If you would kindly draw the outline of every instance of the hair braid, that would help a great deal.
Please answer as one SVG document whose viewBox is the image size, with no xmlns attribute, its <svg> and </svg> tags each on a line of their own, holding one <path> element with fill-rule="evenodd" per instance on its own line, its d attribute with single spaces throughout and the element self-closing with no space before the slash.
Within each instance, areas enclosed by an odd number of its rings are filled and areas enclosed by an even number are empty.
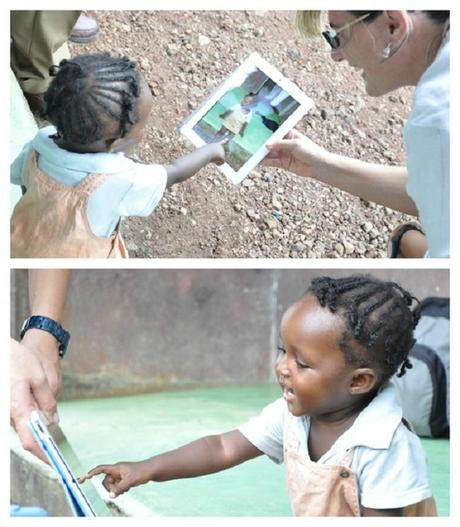
<svg viewBox="0 0 460 527">
<path fill-rule="evenodd" d="M 54 66 L 50 67 L 50 75 L 55 77 L 45 95 L 46 109 L 46 116 L 56 127 L 60 135 L 69 142 L 84 145 L 92 143 L 104 138 L 108 129 L 112 130 L 114 126 L 118 128 L 119 137 L 124 137 L 137 120 L 136 109 L 136 100 L 140 94 L 140 78 L 135 68 L 135 64 L 127 58 L 115 58 L 107 54 L 82 55 L 69 60 L 62 60 L 58 67 Z"/>
<path fill-rule="evenodd" d="M 420 317 L 418 307 L 412 308 L 417 299 L 395 282 L 383 281 L 373 277 L 364 275 L 355 275 L 337 279 L 323 276 L 314 279 L 306 293 L 314 295 L 322 307 L 326 307 L 343 318 L 346 327 L 338 343 L 344 353 L 346 361 L 350 364 L 366 365 L 375 368 L 380 374 L 382 383 L 399 371 L 398 376 L 404 375 L 412 366 L 407 356 L 415 341 L 412 333 Z"/>
</svg>

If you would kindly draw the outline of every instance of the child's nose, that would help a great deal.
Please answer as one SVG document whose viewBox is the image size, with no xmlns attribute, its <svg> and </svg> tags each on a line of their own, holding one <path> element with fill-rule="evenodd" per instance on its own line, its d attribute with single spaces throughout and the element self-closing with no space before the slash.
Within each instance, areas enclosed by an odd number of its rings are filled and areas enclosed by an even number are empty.
<svg viewBox="0 0 460 527">
<path fill-rule="evenodd" d="M 283 356 L 280 356 L 276 363 L 275 370 L 277 374 L 277 376 L 281 376 L 285 377 L 289 376 L 289 370 L 287 364 L 286 355 L 281 355 Z"/>
</svg>

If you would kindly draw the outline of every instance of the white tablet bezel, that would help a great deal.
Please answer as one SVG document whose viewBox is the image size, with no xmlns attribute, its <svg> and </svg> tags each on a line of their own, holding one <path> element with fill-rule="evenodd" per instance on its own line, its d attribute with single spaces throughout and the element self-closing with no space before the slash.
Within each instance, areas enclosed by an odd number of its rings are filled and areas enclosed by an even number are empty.
<svg viewBox="0 0 460 527">
<path fill-rule="evenodd" d="M 257 53 L 252 53 L 221 85 L 205 102 L 182 123 L 179 130 L 196 147 L 204 146 L 206 142 L 192 129 L 220 99 L 231 89 L 242 84 L 245 78 L 256 68 L 260 70 L 298 102 L 299 106 L 286 120 L 237 172 L 229 164 L 225 163 L 217 167 L 235 184 L 239 184 L 260 162 L 267 155 L 268 150 L 265 146 L 267 142 L 282 139 L 295 125 L 314 105 L 313 101 L 274 67 L 266 61 Z"/>
<path fill-rule="evenodd" d="M 32 411 L 30 418 L 30 427 L 35 438 L 49 460 L 51 465 L 59 475 L 68 498 L 69 503 L 75 515 L 80 516 L 78 508 L 82 511 L 83 515 L 89 517 L 94 517 L 96 514 L 80 486 L 79 485 L 76 478 L 49 432 L 46 425 L 37 411 Z"/>
</svg>

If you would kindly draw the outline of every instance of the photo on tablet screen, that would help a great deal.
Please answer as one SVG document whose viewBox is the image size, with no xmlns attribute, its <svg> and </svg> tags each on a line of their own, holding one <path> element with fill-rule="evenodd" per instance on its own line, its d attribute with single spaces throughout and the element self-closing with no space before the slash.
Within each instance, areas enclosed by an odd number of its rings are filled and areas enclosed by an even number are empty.
<svg viewBox="0 0 460 527">
<path fill-rule="evenodd" d="M 312 101 L 297 87 L 257 54 L 252 54 L 221 86 L 179 129 L 197 147 L 214 142 L 225 141 L 226 161 L 220 168 L 224 174 L 228 176 L 233 183 L 239 183 L 267 154 L 266 143 L 270 140 L 283 137 L 313 105 Z"/>
</svg>

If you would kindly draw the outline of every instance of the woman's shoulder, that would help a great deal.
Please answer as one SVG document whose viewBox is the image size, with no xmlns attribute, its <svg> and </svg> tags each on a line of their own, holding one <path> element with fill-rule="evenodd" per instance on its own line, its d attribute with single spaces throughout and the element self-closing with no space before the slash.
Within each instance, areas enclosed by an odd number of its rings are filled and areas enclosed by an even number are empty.
<svg viewBox="0 0 460 527">
<path fill-rule="evenodd" d="M 440 49 L 434 61 L 425 72 L 422 76 L 414 91 L 412 111 L 408 122 L 418 126 L 443 127 L 447 125 L 450 105 L 450 44 L 448 39 Z"/>
</svg>

